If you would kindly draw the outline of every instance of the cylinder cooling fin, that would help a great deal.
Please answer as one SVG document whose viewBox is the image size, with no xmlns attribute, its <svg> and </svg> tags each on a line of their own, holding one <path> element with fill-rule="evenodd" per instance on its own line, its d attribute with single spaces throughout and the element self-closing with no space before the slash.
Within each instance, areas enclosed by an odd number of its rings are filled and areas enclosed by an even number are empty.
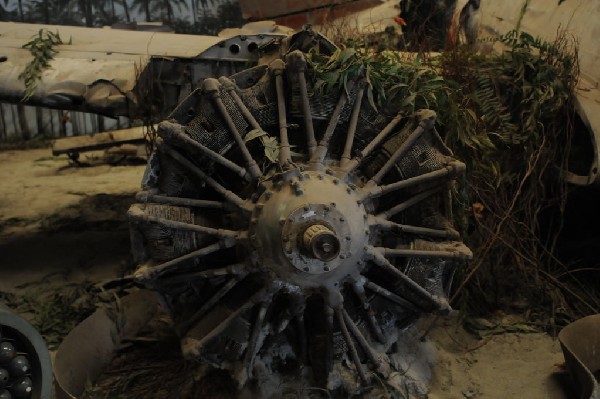
<svg viewBox="0 0 600 399">
<path fill-rule="evenodd" d="M 252 68 L 227 78 L 207 79 L 158 127 L 159 143 L 150 159 L 136 204 L 129 211 L 134 252 L 139 265 L 135 273 L 136 280 L 158 292 L 174 318 L 184 355 L 229 370 L 240 387 L 267 378 L 291 376 L 316 386 L 349 395 L 365 391 L 375 378 L 385 379 L 396 368 L 389 355 L 403 328 L 412 324 L 422 313 L 449 313 L 447 294 L 456 265 L 472 256 L 451 224 L 449 191 L 454 180 L 465 168 L 444 145 L 435 129 L 435 112 L 423 109 L 413 115 L 393 114 L 373 109 L 367 101 L 364 76 L 352 76 L 345 88 L 322 93 L 303 52 L 295 50 L 268 64 Z"/>
</svg>

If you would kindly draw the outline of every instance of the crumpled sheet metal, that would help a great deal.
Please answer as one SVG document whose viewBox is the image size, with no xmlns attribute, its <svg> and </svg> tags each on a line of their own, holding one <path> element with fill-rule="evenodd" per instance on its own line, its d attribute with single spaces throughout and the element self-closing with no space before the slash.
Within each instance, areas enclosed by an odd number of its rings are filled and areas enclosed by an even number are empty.
<svg viewBox="0 0 600 399">
<path fill-rule="evenodd" d="M 270 22 L 250 24 L 239 30 L 231 30 L 218 37 L 110 29 L 0 22 L 0 56 L 5 57 L 0 64 L 0 101 L 18 103 L 22 101 L 25 88 L 23 80 L 18 77 L 32 58 L 30 51 L 21 47 L 42 29 L 59 33 L 64 44 L 55 47 L 57 51 L 51 63 L 51 67 L 42 71 L 41 79 L 33 95 L 26 103 L 30 105 L 97 113 L 108 116 L 135 116 L 136 106 L 140 100 L 136 98 L 134 89 L 142 73 L 154 62 L 166 61 L 173 63 L 183 61 L 190 65 L 206 63 L 218 65 L 220 61 L 230 61 L 241 66 L 258 61 L 258 48 L 278 38 L 288 36 L 290 30 Z M 183 75 L 168 84 L 183 85 L 188 82 Z M 196 80 L 210 76 L 194 76 Z M 153 76 L 159 81 L 161 76 Z"/>
<path fill-rule="evenodd" d="M 0 100 L 16 103 L 22 99 L 24 92 L 23 80 L 19 79 L 19 75 L 32 58 L 30 51 L 21 47 L 42 29 L 59 33 L 64 44 L 57 47 L 58 52 L 51 63 L 51 68 L 42 71 L 42 78 L 33 97 L 29 100 L 27 104 L 66 109 L 74 109 L 95 112 L 107 115 L 128 115 L 130 107 L 134 99 L 132 91 L 136 83 L 139 71 L 144 69 L 152 57 L 193 58 L 220 42 L 220 38 L 209 36 L 175 35 L 166 33 L 128 31 L 81 27 L 0 22 L 0 56 L 5 56 L 6 60 L 0 64 Z"/>
<path fill-rule="evenodd" d="M 80 109 L 86 111 L 96 111 L 103 114 L 128 115 L 130 104 L 133 99 L 131 92 L 136 82 L 136 62 L 132 60 L 118 59 L 112 60 L 89 58 L 79 58 L 57 57 L 52 63 L 52 68 L 47 69 L 42 72 L 42 78 L 33 97 L 29 100 L 27 104 L 63 109 Z M 31 56 L 27 50 L 4 47 L 0 37 L 0 55 L 6 56 L 7 60 L 0 64 L 0 97 L 1 101 L 16 103 L 21 101 L 24 94 L 24 85 L 22 80 L 18 78 L 25 66 L 30 61 Z"/>
<path fill-rule="evenodd" d="M 574 322 L 563 328 L 559 335 L 559 339 L 568 369 L 575 381 L 577 387 L 582 399 L 600 399 L 600 385 L 595 376 L 600 372 L 600 314 L 585 317 Z"/>
<path fill-rule="evenodd" d="M 107 313 L 106 309 L 99 309 L 72 330 L 58 348 L 54 364 L 54 369 L 57 399 L 77 399 L 82 395 L 88 382 L 93 382 L 111 362 L 124 338 L 135 336 L 138 331 L 147 324 L 156 313 L 159 304 L 155 293 L 145 290 L 138 290 L 120 300 L 120 313 L 113 320 Z"/>
</svg>

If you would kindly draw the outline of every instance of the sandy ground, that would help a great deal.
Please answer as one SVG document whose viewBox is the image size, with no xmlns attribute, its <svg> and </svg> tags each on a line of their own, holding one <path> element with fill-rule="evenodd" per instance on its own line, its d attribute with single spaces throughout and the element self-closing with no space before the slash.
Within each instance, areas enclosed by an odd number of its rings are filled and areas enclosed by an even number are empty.
<svg viewBox="0 0 600 399">
<path fill-rule="evenodd" d="M 510 333 L 485 337 L 478 339 L 464 330 L 456 318 L 438 319 L 428 337 L 436 350 L 437 362 L 434 366 L 429 399 L 441 399 L 484 398 L 488 399 L 515 398 L 564 399 L 573 397 L 567 376 L 563 369 L 564 359 L 557 340 L 544 333 Z"/>
<path fill-rule="evenodd" d="M 144 169 L 144 165 L 132 166 L 111 166 L 104 164 L 92 167 L 73 168 L 65 157 L 52 157 L 49 148 L 36 150 L 0 152 L 0 266 L 5 274 L 0 281 L 0 290 L 9 291 L 18 285 L 39 279 L 51 273 L 60 273 L 65 279 L 110 278 L 128 257 L 129 251 L 128 235 L 125 213 L 139 187 Z"/>
<path fill-rule="evenodd" d="M 93 281 L 114 277 L 130 261 L 128 235 L 125 213 L 140 183 L 144 166 L 116 166 L 102 165 L 84 168 L 71 167 L 66 158 L 51 158 L 49 149 L 0 152 L 0 267 L 2 274 L 0 281 L 0 291 L 20 292 L 17 285 L 46 278 L 56 284 L 89 279 Z M 429 399 L 496 398 L 560 399 L 574 397 L 563 392 L 568 378 L 561 368 L 563 360 L 558 341 L 545 334 L 539 333 L 493 335 L 479 339 L 468 333 L 458 324 L 456 318 L 444 319 L 437 318 L 427 336 L 436 353 L 437 361 L 433 369 Z M 424 321 L 423 326 L 427 327 L 431 321 Z"/>
</svg>

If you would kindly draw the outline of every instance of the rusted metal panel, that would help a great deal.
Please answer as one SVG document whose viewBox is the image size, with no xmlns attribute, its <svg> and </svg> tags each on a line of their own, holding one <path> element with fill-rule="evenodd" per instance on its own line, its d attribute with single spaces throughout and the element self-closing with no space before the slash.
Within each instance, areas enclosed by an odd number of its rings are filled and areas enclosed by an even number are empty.
<svg viewBox="0 0 600 399">
<path fill-rule="evenodd" d="M 314 9 L 333 6 L 351 2 L 356 2 L 356 0 L 283 0 L 271 2 L 266 2 L 262 0 L 240 0 L 240 5 L 242 12 L 242 17 L 246 19 L 252 19 L 256 20 L 269 19 Z"/>
<path fill-rule="evenodd" d="M 353 13 L 373 7 L 381 3 L 381 1 L 375 0 L 318 0 L 296 1 L 290 0 L 267 3 L 259 0 L 241 0 L 240 4 L 242 8 L 243 17 L 249 19 L 257 20 L 264 19 L 274 19 L 278 24 L 291 27 L 297 29 L 308 23 L 314 25 L 321 25 L 330 21 L 341 18 Z"/>
</svg>

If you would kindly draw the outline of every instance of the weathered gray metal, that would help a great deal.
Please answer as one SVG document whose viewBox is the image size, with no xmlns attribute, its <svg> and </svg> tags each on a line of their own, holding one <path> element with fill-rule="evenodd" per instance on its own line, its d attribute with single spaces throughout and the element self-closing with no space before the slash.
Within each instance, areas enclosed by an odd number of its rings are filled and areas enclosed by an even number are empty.
<svg viewBox="0 0 600 399">
<path fill-rule="evenodd" d="M 394 367 L 388 354 L 399 333 L 398 326 L 415 319 L 422 312 L 450 312 L 446 295 L 456 263 L 471 258 L 471 252 L 460 242 L 447 214 L 446 194 L 453 179 L 465 170 L 463 164 L 455 160 L 434 129 L 435 113 L 426 110 L 410 117 L 374 111 L 361 95 L 363 74 L 359 71 L 348 88 L 328 95 L 316 92 L 314 77 L 307 72 L 302 50 L 272 62 L 234 75 L 228 79 L 211 80 L 187 98 L 159 128 L 162 141 L 151 157 L 142 183 L 144 190 L 130 212 L 134 256 L 141 263 L 134 276 L 137 281 L 161 293 L 181 333 L 183 354 L 232 371 L 241 387 L 250 379 L 277 378 L 285 379 L 285 369 L 309 383 L 356 394 L 370 385 L 371 370 L 385 379 Z M 276 139 L 278 154 L 268 144 Z M 262 166 L 256 173 L 249 173 L 253 165 Z"/>
</svg>

